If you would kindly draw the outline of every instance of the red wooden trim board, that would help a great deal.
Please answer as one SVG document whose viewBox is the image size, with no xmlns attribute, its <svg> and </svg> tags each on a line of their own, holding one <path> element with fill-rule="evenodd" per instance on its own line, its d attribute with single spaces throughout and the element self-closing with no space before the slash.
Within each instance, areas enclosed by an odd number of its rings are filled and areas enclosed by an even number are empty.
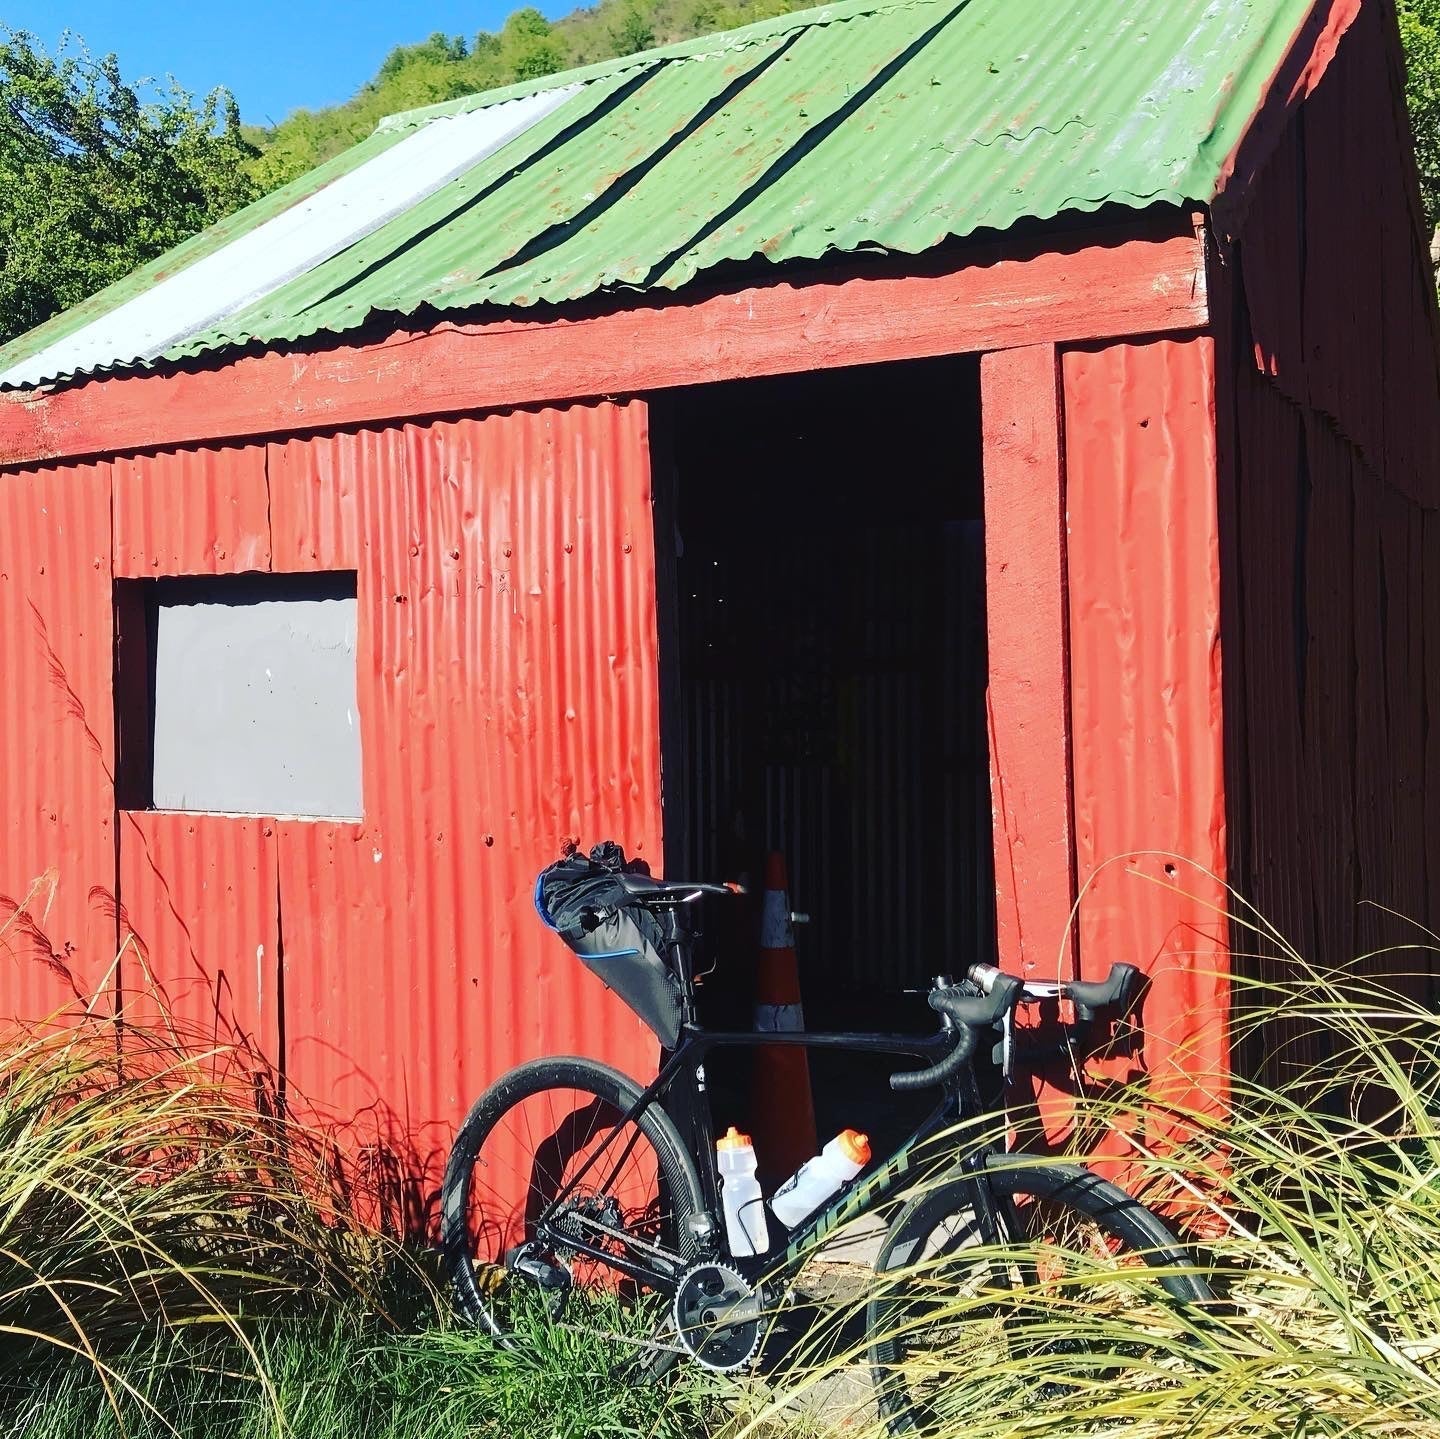
<svg viewBox="0 0 1440 1439">
<path fill-rule="evenodd" d="M 443 325 L 427 333 L 398 333 L 371 344 L 247 356 L 208 368 L 101 380 L 57 390 L 0 396 L 0 465 L 298 431 L 649 390 L 753 376 L 1059 342 L 1200 328 L 1208 322 L 1203 241 L 1188 221 L 1171 218 L 1166 225 L 1083 231 L 1066 240 L 919 258 L 898 266 L 835 269 L 820 280 L 786 279 L 574 318 Z"/>
</svg>

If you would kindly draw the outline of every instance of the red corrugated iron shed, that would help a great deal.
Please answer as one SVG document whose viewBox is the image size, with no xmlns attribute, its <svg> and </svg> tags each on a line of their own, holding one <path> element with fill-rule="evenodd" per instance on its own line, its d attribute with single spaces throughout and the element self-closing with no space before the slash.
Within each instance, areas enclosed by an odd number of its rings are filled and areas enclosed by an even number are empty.
<svg viewBox="0 0 1440 1439">
<path fill-rule="evenodd" d="M 1319 961 L 1343 961 L 1389 937 L 1368 899 L 1434 923 L 1440 674 L 1440 386 L 1435 309 L 1389 0 L 1110 4 L 848 2 L 391 121 L 351 154 L 0 352 L 0 635 L 9 682 L 0 698 L 0 893 L 11 911 L 0 1006 L 28 1018 L 105 983 L 120 997 L 151 974 L 194 1022 L 255 1035 L 299 1093 L 370 1124 L 430 1172 L 465 1104 L 498 1071 L 536 1053 L 579 1049 L 639 1071 L 654 1064 L 649 1035 L 547 940 L 529 908 L 533 876 L 568 837 L 615 837 L 659 867 L 738 870 L 767 843 L 790 849 L 798 903 L 818 911 L 806 976 L 821 1011 L 987 952 L 1037 972 L 1138 960 L 1153 976 L 1147 1053 L 1211 1075 L 1228 1066 L 1227 976 L 1256 946 L 1225 924 L 1227 881 Z M 142 669 L 154 660 L 157 583 L 353 574 L 359 815 L 156 801 L 161 753 L 134 788 L 135 747 L 163 745 Z"/>
</svg>

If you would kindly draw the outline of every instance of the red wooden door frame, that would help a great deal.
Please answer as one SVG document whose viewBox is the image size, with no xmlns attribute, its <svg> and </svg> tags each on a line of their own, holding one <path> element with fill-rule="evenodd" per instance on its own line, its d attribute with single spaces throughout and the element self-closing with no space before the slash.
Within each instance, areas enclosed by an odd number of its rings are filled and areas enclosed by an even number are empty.
<svg viewBox="0 0 1440 1439">
<path fill-rule="evenodd" d="M 988 717 L 999 962 L 1008 970 L 1044 978 L 1077 978 L 1075 941 L 1070 919 L 1075 890 L 1072 804 L 1062 398 L 1057 346 L 1046 343 L 984 354 L 981 359 L 981 391 L 988 654 Z"/>
</svg>

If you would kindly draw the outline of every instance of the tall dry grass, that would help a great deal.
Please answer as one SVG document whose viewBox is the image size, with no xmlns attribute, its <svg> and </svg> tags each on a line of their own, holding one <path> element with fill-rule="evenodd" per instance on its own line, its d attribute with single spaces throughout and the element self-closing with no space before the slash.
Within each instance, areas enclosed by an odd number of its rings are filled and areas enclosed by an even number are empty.
<svg viewBox="0 0 1440 1439">
<path fill-rule="evenodd" d="M 1440 1439 L 1440 1021 L 1426 997 L 1429 941 L 1333 971 L 1308 963 L 1254 916 L 1240 917 L 1266 945 L 1267 980 L 1236 980 L 1235 1042 L 1261 1061 L 1269 1082 L 1233 1076 L 1183 1086 L 1153 1073 L 1079 1097 L 1068 1155 L 1017 1157 L 1016 1164 L 1052 1164 L 1100 1150 L 1125 1154 L 1128 1183 L 1185 1231 L 1195 1270 L 1211 1281 L 1218 1299 L 1206 1306 L 1178 1305 L 1157 1291 L 1156 1271 L 1124 1262 L 1074 1235 L 1068 1245 L 1046 1230 L 1040 1261 L 1032 1245 L 989 1249 L 972 1243 L 871 1281 L 830 1318 L 828 1353 L 823 1329 L 791 1368 L 773 1376 L 765 1403 L 751 1406 L 736 1435 L 767 1434 L 802 1413 L 831 1430 L 878 1439 L 886 1430 L 869 1394 L 836 1382 L 867 1367 L 869 1340 L 858 1338 L 868 1306 L 879 1297 L 886 1324 L 912 1338 L 901 1377 L 931 1400 L 914 1432 L 949 1439 L 1098 1435 L 1143 1439 L 1308 1439 L 1309 1435 Z"/>
<path fill-rule="evenodd" d="M 229 1370 L 244 1370 L 262 1392 L 268 1387 L 253 1327 L 267 1319 L 357 1312 L 382 1322 L 444 1311 L 444 1301 L 420 1255 L 368 1222 L 378 1206 L 342 1170 L 328 1138 L 287 1115 L 278 1078 L 266 1059 L 242 1039 L 219 1046 L 176 1020 L 136 954 L 130 972 L 143 980 L 128 1009 L 110 1010 L 108 983 L 101 999 L 79 995 L 61 1011 L 32 1026 L 10 1025 L 0 1037 L 0 1393 L 12 1401 L 58 1363 L 74 1385 L 90 1384 L 108 1411 L 146 1412 L 152 1375 L 135 1373 L 136 1354 L 161 1352 L 181 1336 L 215 1332 L 227 1346 Z M 34 950 L 38 926 L 23 907 L 0 925 L 0 939 L 20 924 L 22 945 Z"/>
</svg>

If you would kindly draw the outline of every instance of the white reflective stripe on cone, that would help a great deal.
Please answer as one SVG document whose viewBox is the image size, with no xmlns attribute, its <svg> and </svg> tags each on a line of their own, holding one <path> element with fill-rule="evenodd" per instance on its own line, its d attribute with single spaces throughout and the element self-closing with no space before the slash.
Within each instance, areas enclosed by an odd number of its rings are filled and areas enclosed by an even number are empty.
<svg viewBox="0 0 1440 1439">
<path fill-rule="evenodd" d="M 782 1032 L 803 1030 L 804 1026 L 802 1005 L 798 1002 L 793 1004 L 773 1005 L 762 1004 L 755 1006 L 754 1019 L 754 1029 L 758 1032 Z"/>
<path fill-rule="evenodd" d="M 784 891 L 767 890 L 764 895 L 761 926 L 761 948 L 772 950 L 794 949 L 794 935 L 790 917 L 788 899 Z"/>
</svg>

